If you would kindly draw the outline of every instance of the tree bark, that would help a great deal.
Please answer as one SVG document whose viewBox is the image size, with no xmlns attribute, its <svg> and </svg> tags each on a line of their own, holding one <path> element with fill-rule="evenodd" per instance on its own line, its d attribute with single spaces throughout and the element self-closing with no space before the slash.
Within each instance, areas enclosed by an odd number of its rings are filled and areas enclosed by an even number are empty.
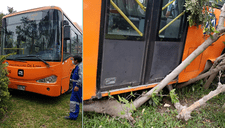
<svg viewBox="0 0 225 128">
<path fill-rule="evenodd" d="M 215 78 L 217 76 L 218 72 L 215 73 L 211 75 L 210 76 L 207 80 L 204 86 L 203 87 L 204 89 L 208 89 L 212 82 Z M 224 62 L 224 58 L 225 54 L 222 55 L 216 59 L 216 60 L 212 66 L 211 69 L 215 68 L 215 65 L 216 67 L 219 63 L 219 66 L 223 64 Z M 220 61 L 223 60 L 223 62 Z"/>
<path fill-rule="evenodd" d="M 125 118 L 133 122 L 134 122 L 134 120 L 132 116 L 131 115 L 130 111 L 132 107 L 130 104 L 130 107 L 126 107 L 125 104 L 121 104 L 121 103 L 114 99 L 109 99 L 111 100 L 103 100 L 93 101 L 93 103 L 89 104 L 84 104 L 83 107 L 83 111 L 92 111 L 98 113 L 103 113 L 108 114 L 114 116 L 119 116 L 117 117 Z M 121 114 L 122 111 L 126 113 L 125 114 Z"/>
<path fill-rule="evenodd" d="M 210 76 L 207 80 L 203 87 L 204 89 L 208 89 L 212 82 L 216 77 L 218 73 L 217 71 L 216 73 L 214 73 L 211 75 Z"/>
</svg>

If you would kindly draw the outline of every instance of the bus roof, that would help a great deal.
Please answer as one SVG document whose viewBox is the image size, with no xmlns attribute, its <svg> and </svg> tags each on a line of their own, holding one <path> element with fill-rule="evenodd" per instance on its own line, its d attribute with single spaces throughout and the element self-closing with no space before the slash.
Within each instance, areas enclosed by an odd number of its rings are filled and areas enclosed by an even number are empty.
<svg viewBox="0 0 225 128">
<path fill-rule="evenodd" d="M 73 23 L 78 30 L 82 33 L 83 33 L 82 29 L 79 25 L 78 23 L 74 22 Z"/>
<path fill-rule="evenodd" d="M 17 12 L 10 14 L 7 15 L 2 18 L 5 18 L 16 15 L 25 13 L 37 11 L 51 9 L 55 9 L 60 11 L 63 12 L 61 8 L 56 6 L 44 6 L 46 7 L 42 7 L 31 9 L 26 10 L 18 12 Z"/>
</svg>

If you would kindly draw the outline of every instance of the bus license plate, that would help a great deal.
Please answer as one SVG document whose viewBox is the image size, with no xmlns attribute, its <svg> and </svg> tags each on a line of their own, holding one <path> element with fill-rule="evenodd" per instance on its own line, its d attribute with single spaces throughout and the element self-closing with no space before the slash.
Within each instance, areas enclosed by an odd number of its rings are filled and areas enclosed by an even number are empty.
<svg viewBox="0 0 225 128">
<path fill-rule="evenodd" d="M 24 91 L 25 90 L 25 86 L 19 85 L 17 86 L 18 90 L 23 90 Z"/>
</svg>

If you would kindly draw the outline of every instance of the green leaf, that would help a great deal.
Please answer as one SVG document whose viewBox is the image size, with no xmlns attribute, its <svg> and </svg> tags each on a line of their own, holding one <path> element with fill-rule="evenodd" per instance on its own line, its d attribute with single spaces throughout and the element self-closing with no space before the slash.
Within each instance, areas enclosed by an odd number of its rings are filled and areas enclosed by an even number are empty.
<svg viewBox="0 0 225 128">
<path fill-rule="evenodd" d="M 114 98 L 111 94 L 110 96 L 110 92 L 108 92 L 108 96 L 113 99 Z"/>
<path fill-rule="evenodd" d="M 215 30 L 214 32 L 218 34 L 221 33 L 219 31 Z"/>
<path fill-rule="evenodd" d="M 120 96 L 118 94 L 119 102 L 122 102 L 122 100 Z"/>
<path fill-rule="evenodd" d="M 135 97 L 132 91 L 131 90 L 131 94 L 130 95 L 134 97 Z"/>
<path fill-rule="evenodd" d="M 213 36 L 210 34 L 209 34 L 211 39 L 213 39 Z"/>
<path fill-rule="evenodd" d="M 172 103 L 176 103 L 179 102 L 177 94 L 175 93 L 175 89 L 174 89 L 170 91 L 170 95 Z"/>
<path fill-rule="evenodd" d="M 136 110 L 136 108 L 132 102 L 132 109 L 135 110 Z"/>
<path fill-rule="evenodd" d="M 4 63 L 3 62 L 10 54 L 8 55 L 0 55 L 0 82 L 1 80 L 0 85 L 0 118 L 2 114 L 4 115 L 7 111 L 8 105 L 6 104 L 4 104 L 1 102 L 8 101 L 10 97 L 10 94 L 8 90 L 9 79 L 6 75 L 8 74 L 6 67 L 7 65 Z"/>
</svg>

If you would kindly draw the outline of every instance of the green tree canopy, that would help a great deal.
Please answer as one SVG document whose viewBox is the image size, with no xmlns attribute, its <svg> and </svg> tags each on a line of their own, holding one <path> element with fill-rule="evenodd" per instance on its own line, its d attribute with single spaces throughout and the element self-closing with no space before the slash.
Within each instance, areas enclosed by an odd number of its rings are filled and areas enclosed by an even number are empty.
<svg viewBox="0 0 225 128">
<path fill-rule="evenodd" d="M 1 36 L 2 24 L 2 19 L 4 15 L 3 13 L 0 13 L 0 20 L 1 18 L 0 23 L 0 48 L 1 46 Z"/>
<path fill-rule="evenodd" d="M 14 7 L 8 7 L 7 5 L 8 14 L 9 14 L 17 12 L 17 11 L 12 8 Z"/>
</svg>

